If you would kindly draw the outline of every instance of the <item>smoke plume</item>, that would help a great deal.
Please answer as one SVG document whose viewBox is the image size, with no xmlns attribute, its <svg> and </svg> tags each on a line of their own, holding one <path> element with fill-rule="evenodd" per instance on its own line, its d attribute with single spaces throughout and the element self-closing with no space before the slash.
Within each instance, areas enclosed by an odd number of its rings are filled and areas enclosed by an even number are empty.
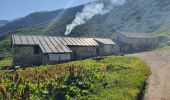
<svg viewBox="0 0 170 100">
<path fill-rule="evenodd" d="M 109 12 L 113 9 L 114 6 L 121 5 L 126 1 L 124 0 L 100 0 L 86 5 L 85 6 L 82 11 L 83 12 L 78 12 L 75 17 L 75 18 L 72 22 L 71 24 L 67 25 L 65 35 L 66 35 L 70 34 L 73 29 L 78 26 L 84 24 L 89 20 L 96 15 L 103 15 Z"/>
</svg>

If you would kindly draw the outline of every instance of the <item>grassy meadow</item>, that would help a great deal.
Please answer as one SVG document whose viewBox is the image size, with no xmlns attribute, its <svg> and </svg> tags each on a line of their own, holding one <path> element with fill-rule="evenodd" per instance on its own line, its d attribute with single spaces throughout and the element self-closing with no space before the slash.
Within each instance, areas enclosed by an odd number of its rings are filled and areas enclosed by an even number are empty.
<svg viewBox="0 0 170 100">
<path fill-rule="evenodd" d="M 170 46 L 163 46 L 165 47 L 157 48 L 153 51 L 163 51 L 170 50 Z"/>
<path fill-rule="evenodd" d="M 39 100 L 47 99 L 49 100 L 54 99 L 61 100 L 65 99 L 69 100 L 74 99 L 78 99 L 105 100 L 103 99 L 110 100 L 108 99 L 117 100 L 136 100 L 144 87 L 146 78 L 150 75 L 150 71 L 146 63 L 139 59 L 134 57 L 122 56 L 111 56 L 98 59 L 88 59 L 84 60 L 65 63 L 61 64 L 53 65 L 40 66 L 36 67 L 22 68 L 16 71 L 8 71 L 1 73 L 0 78 L 0 99 L 26 99 Z M 0 64 L 10 64 L 11 60 L 7 59 L 0 62 Z"/>
</svg>

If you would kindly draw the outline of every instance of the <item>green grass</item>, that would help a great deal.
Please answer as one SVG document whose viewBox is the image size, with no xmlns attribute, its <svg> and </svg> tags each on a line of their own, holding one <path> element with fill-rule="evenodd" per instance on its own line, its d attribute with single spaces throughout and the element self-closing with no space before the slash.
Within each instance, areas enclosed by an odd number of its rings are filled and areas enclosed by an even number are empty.
<svg viewBox="0 0 170 100">
<path fill-rule="evenodd" d="M 170 46 L 166 46 L 159 48 L 155 49 L 155 51 L 159 51 L 170 50 Z"/>
<path fill-rule="evenodd" d="M 6 36 L 4 37 L 0 37 L 0 57 L 7 58 L 7 57 L 11 57 L 12 53 L 10 52 L 12 51 L 11 48 L 11 41 L 10 36 Z"/>
<path fill-rule="evenodd" d="M 36 80 L 38 76 L 39 77 L 40 83 L 40 88 L 42 88 L 43 89 L 45 85 L 50 83 L 51 82 L 55 81 L 55 77 L 63 77 L 63 74 L 65 78 L 60 78 L 63 80 L 67 80 L 67 79 L 69 72 L 63 70 L 69 69 L 69 66 L 76 66 L 75 70 L 78 70 L 79 66 L 84 68 L 87 74 L 91 73 L 95 73 L 93 74 L 96 78 L 91 81 L 94 81 L 90 84 L 94 85 L 93 87 L 95 91 L 96 92 L 90 92 L 90 94 L 84 96 L 80 96 L 77 94 L 76 98 L 79 99 L 88 99 L 86 98 L 93 100 L 110 100 L 108 99 L 115 100 L 135 100 L 137 99 L 139 94 L 141 93 L 145 83 L 146 78 L 150 75 L 150 71 L 146 63 L 139 59 L 135 57 L 121 56 L 110 56 L 99 60 L 91 59 L 84 60 L 71 62 L 66 63 L 57 65 L 50 65 L 42 66 L 35 68 L 29 68 L 17 70 L 18 71 L 15 73 L 8 74 L 10 73 L 8 73 L 4 75 L 3 83 L 2 84 L 7 88 L 8 86 L 7 92 L 10 94 L 15 85 L 11 85 L 13 82 L 10 77 L 16 77 L 16 74 L 17 73 L 22 81 L 19 86 L 18 90 L 14 92 L 18 93 L 17 91 L 23 91 L 26 84 L 27 83 L 31 84 L 31 89 L 32 89 L 36 92 L 32 92 L 32 95 L 34 99 L 38 96 L 42 97 L 44 100 L 43 96 L 40 96 L 39 91 L 37 88 L 37 81 L 35 84 L 35 78 Z M 10 64 L 11 60 L 7 59 L 1 62 L 0 63 L 4 65 L 6 64 Z M 97 81 L 102 80 L 100 79 L 104 80 L 101 82 L 106 82 L 108 87 L 103 87 L 101 83 Z M 88 79 L 89 81 L 89 77 L 85 77 L 86 75 L 85 73 L 83 78 L 86 80 L 85 83 Z M 95 68 L 99 69 L 99 72 L 96 73 L 97 70 Z M 102 75 L 106 76 L 104 77 L 106 78 L 101 78 Z M 64 85 L 64 82 L 61 82 L 62 86 Z M 73 93 L 73 89 L 68 91 L 72 91 Z M 107 68 L 109 70 L 106 70 L 106 66 Z M 56 84 L 55 82 L 52 84 Z M 70 85 L 67 86 L 70 87 Z M 74 92 L 76 91 L 75 89 Z"/>
<path fill-rule="evenodd" d="M 92 99 L 97 99 L 95 100 L 103 99 L 103 98 L 107 100 L 109 99 L 116 100 L 135 100 L 140 92 L 141 92 L 143 85 L 144 87 L 144 82 L 146 78 L 149 74 L 149 70 L 146 64 L 142 61 L 136 58 L 132 57 L 107 57 L 109 58 L 102 60 L 104 61 L 99 61 L 105 64 L 113 64 L 114 68 L 114 70 L 112 71 L 106 72 L 107 76 L 108 76 L 108 80 L 110 80 L 110 83 L 111 87 L 91 96 Z"/>
<path fill-rule="evenodd" d="M 157 30 L 152 33 L 153 35 L 160 36 L 170 36 L 170 35 L 169 31 L 170 33 L 169 25 L 165 25 L 167 26 L 162 26 Z"/>
<path fill-rule="evenodd" d="M 0 68 L 4 66 L 11 66 L 12 65 L 12 61 L 11 58 L 7 58 L 0 60 Z"/>
<path fill-rule="evenodd" d="M 6 58 L 2 60 L 0 60 L 0 75 L 2 75 L 7 72 L 9 71 L 7 70 L 3 70 L 1 69 L 5 66 L 8 67 L 12 65 L 12 61 L 11 58 Z"/>
</svg>

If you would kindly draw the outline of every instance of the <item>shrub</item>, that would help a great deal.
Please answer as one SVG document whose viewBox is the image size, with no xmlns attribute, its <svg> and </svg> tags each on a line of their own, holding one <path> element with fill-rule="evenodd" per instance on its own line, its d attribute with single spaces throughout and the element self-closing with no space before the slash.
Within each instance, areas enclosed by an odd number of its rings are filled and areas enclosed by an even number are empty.
<svg viewBox="0 0 170 100">
<path fill-rule="evenodd" d="M 101 97 L 105 97 L 109 100 L 109 96 L 115 95 L 116 99 L 119 97 L 123 99 L 129 96 L 130 99 L 135 98 L 139 93 L 143 86 L 145 78 L 148 76 L 149 72 L 147 65 L 140 60 L 136 58 L 132 57 L 122 57 L 116 56 L 118 57 L 107 57 L 98 61 L 94 60 L 89 60 L 91 59 L 57 65 L 50 65 L 33 68 L 28 68 L 16 70 L 15 72 L 9 72 L 3 73 L 3 77 L 1 78 L 1 82 L 0 86 L 1 90 L 5 90 L 5 92 L 0 91 L 0 99 L 38 99 L 54 99 L 58 100 L 71 99 L 88 99 L 86 98 L 95 99 L 101 99 Z M 106 72 L 107 67 L 110 69 Z"/>
</svg>

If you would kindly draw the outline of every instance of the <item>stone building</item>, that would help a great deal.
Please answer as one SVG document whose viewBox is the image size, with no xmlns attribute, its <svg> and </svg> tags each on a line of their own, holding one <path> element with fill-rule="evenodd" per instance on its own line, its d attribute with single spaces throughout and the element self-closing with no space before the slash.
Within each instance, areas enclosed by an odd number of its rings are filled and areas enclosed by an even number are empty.
<svg viewBox="0 0 170 100">
<path fill-rule="evenodd" d="M 119 47 L 115 42 L 110 39 L 96 38 L 95 39 L 99 45 L 97 48 L 97 54 L 102 56 L 105 55 L 109 55 L 117 53 L 120 51 L 119 48 Z"/>
<path fill-rule="evenodd" d="M 115 42 L 120 46 L 120 51 L 123 52 L 127 53 L 134 52 L 138 52 L 143 51 L 150 50 L 156 47 L 157 47 L 158 43 L 158 39 L 157 37 L 142 33 L 131 33 L 123 32 L 119 32 L 115 34 L 112 37 L 112 38 L 114 41 Z"/>
<path fill-rule="evenodd" d="M 79 38 L 67 37 L 63 37 L 63 41 L 61 41 L 66 43 L 64 43 L 71 51 L 70 57 L 71 56 L 70 60 L 74 60 L 87 58 L 96 56 L 96 47 L 100 45 L 93 39 L 91 38 Z"/>
<path fill-rule="evenodd" d="M 12 36 L 13 60 L 13 65 L 19 65 L 23 66 L 34 65 L 46 64 L 51 63 L 55 63 L 57 62 L 70 60 L 70 56 L 71 50 L 63 44 L 62 43 L 59 39 L 59 38 L 48 37 L 44 36 L 27 36 L 14 35 Z M 56 42 L 57 41 L 59 42 Z"/>
<path fill-rule="evenodd" d="M 104 39 L 84 38 L 65 37 L 45 36 L 28 36 L 16 35 L 12 35 L 12 40 L 13 60 L 13 65 L 16 66 L 18 65 L 21 66 L 39 65 L 44 64 L 42 65 L 49 64 L 54 64 L 72 60 L 82 59 L 91 57 L 98 56 L 102 54 L 105 55 L 114 54 L 114 52 L 117 52 L 116 45 L 111 39 Z"/>
</svg>

